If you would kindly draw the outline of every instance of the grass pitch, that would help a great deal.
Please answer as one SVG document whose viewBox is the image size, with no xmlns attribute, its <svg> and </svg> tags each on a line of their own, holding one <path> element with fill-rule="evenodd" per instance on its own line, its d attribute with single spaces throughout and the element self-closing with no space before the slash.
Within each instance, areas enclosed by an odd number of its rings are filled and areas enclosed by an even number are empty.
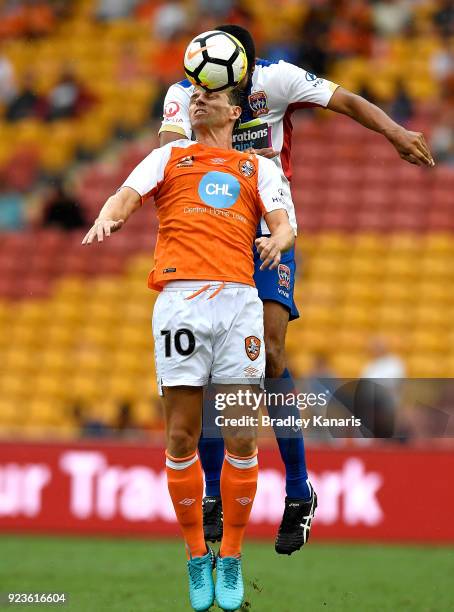
<svg viewBox="0 0 454 612">
<path fill-rule="evenodd" d="M 454 610 L 454 548 L 445 548 L 350 545 L 328 545 L 311 542 L 305 550 L 289 557 L 277 556 L 271 543 L 247 542 L 244 552 L 244 574 L 246 586 L 246 599 L 242 612 L 283 612 L 324 611 L 367 612 L 371 611 L 446 612 Z M 14 609 L 95 612 L 186 612 L 191 610 L 188 600 L 184 550 L 180 540 L 151 541 L 75 538 L 0 536 L 0 590 L 4 604 L 6 592 L 67 592 L 69 601 L 64 605 L 16 604 L 4 607 Z"/>
</svg>

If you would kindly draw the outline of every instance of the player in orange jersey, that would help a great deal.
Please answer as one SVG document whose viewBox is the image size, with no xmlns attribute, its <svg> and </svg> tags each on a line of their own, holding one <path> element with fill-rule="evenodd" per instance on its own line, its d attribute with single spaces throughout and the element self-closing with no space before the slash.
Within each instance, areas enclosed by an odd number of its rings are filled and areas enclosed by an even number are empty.
<svg viewBox="0 0 454 612">
<path fill-rule="evenodd" d="M 281 177 L 272 160 L 232 149 L 232 130 L 241 113 L 238 92 L 207 93 L 197 88 L 191 97 L 189 113 L 197 141 L 180 140 L 155 150 L 137 166 L 117 193 L 108 199 L 96 221 L 83 240 L 83 244 L 99 241 L 119 229 L 148 196 L 154 195 L 159 224 L 155 253 L 155 266 L 149 276 L 149 286 L 160 290 L 153 316 L 156 367 L 159 389 L 164 398 L 167 442 L 166 461 L 169 490 L 187 548 L 191 605 L 196 610 L 208 610 L 216 598 L 220 608 L 236 611 L 241 605 L 244 594 L 241 566 L 241 545 L 256 491 L 258 470 L 255 429 L 224 429 L 226 453 L 221 476 L 221 492 L 224 510 L 224 533 L 216 565 L 217 571 L 216 588 L 212 579 L 213 553 L 205 544 L 202 519 L 203 475 L 197 452 L 201 428 L 203 388 L 210 378 L 217 385 L 257 384 L 264 375 L 263 305 L 254 286 L 252 249 L 259 220 L 263 214 L 272 234 L 255 240 L 264 267 L 276 268 L 282 252 L 292 247 L 294 237 L 281 196 Z M 231 414 L 239 415 L 238 405 L 229 409 Z M 222 415 L 228 420 L 230 412 L 227 408 Z"/>
</svg>

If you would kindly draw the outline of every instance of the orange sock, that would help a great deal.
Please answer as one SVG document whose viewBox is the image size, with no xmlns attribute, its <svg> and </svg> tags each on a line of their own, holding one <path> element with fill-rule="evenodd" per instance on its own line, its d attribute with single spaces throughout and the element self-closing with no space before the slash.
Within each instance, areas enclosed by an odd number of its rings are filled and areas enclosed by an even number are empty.
<svg viewBox="0 0 454 612">
<path fill-rule="evenodd" d="M 178 522 L 182 530 L 185 541 L 188 558 L 206 555 L 207 549 L 204 538 L 202 510 L 203 484 L 203 477 L 201 465 L 196 453 L 188 457 L 180 459 L 173 458 L 166 452 L 166 468 L 169 492 L 172 500 Z"/>
<path fill-rule="evenodd" d="M 242 542 L 246 526 L 248 522 L 257 487 L 258 471 L 257 453 L 247 458 L 239 457 L 226 453 L 222 469 L 220 482 L 224 519 L 224 533 L 219 554 L 223 557 L 229 557 L 241 554 Z"/>
</svg>

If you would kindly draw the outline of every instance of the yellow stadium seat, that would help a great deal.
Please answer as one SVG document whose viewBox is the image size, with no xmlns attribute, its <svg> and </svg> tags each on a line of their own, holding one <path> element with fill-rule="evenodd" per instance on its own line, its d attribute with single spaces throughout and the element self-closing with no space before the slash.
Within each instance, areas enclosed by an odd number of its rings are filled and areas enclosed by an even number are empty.
<svg viewBox="0 0 454 612">
<path fill-rule="evenodd" d="M 419 284 L 418 285 L 418 293 L 422 304 L 436 305 L 440 308 L 445 308 L 445 304 L 454 303 L 454 294 L 449 284 L 437 282 L 436 280 L 426 279 Z"/>
<path fill-rule="evenodd" d="M 378 279 L 384 275 L 384 270 L 381 262 L 372 256 L 358 255 L 354 254 L 346 264 L 349 278 L 365 277 L 369 279 Z"/>
<path fill-rule="evenodd" d="M 2 396 L 0 399 L 0 424 L 7 427 L 16 424 L 21 421 L 20 416 L 20 402 L 12 397 L 7 397 L 2 391 Z"/>
<path fill-rule="evenodd" d="M 133 401 L 141 398 L 141 392 L 137 384 L 137 382 L 133 377 L 127 376 L 119 377 L 121 376 L 112 376 L 108 379 L 109 391 L 110 395 L 118 398 L 124 401 Z"/>
<path fill-rule="evenodd" d="M 440 253 L 451 256 L 454 255 L 454 241 L 452 235 L 447 233 L 438 233 L 440 232 L 432 233 L 432 232 L 427 234 L 424 238 L 422 246 L 426 253 L 429 254 Z"/>
<path fill-rule="evenodd" d="M 65 321 L 57 321 L 49 323 L 45 330 L 45 341 L 47 346 L 51 346 L 54 348 L 58 348 L 67 347 L 72 344 L 77 340 L 77 331 L 72 325 L 67 325 Z"/>
<path fill-rule="evenodd" d="M 448 368 L 446 368 L 443 361 L 440 361 L 440 355 L 438 352 L 434 353 L 426 352 L 424 353 L 420 352 L 417 354 L 413 354 L 408 357 L 407 362 L 408 377 L 413 378 L 439 378 L 448 375 Z"/>
<path fill-rule="evenodd" d="M 91 376 L 98 374 L 102 378 L 104 371 L 110 367 L 110 358 L 106 362 L 106 353 L 99 349 L 97 345 L 83 344 L 81 343 L 77 349 L 72 354 L 70 358 L 74 368 L 80 376 L 86 375 Z"/>
<path fill-rule="evenodd" d="M 307 277 L 312 279 L 315 278 L 323 278 L 330 282 L 332 278 L 344 278 L 349 272 L 343 258 L 337 258 L 329 256 L 318 256 L 316 257 L 312 257 L 307 260 L 305 272 Z"/>
<path fill-rule="evenodd" d="M 416 75 L 408 81 L 408 91 L 411 97 L 419 101 L 432 99 L 436 97 L 439 92 L 438 86 L 434 80 L 424 75 Z"/>
<path fill-rule="evenodd" d="M 70 301 L 76 300 L 81 301 L 85 299 L 88 293 L 88 287 L 86 281 L 85 281 L 77 277 L 66 276 L 56 283 L 55 296 L 62 299 L 65 298 Z"/>
<path fill-rule="evenodd" d="M 406 302 L 408 303 L 415 304 L 418 300 L 418 292 L 417 285 L 414 284 L 409 280 L 405 282 L 397 276 L 393 275 L 389 275 L 381 285 L 381 293 L 387 303 L 397 304 Z M 409 312 L 409 316 L 411 316 L 411 312 Z"/>
<path fill-rule="evenodd" d="M 308 352 L 305 348 L 299 352 L 291 357 L 289 366 L 291 370 L 294 377 L 302 377 L 308 373 L 311 367 L 313 362 L 313 358 L 312 353 Z"/>
<path fill-rule="evenodd" d="M 140 426 L 149 425 L 161 417 L 162 412 L 156 406 L 157 403 L 158 402 L 140 399 L 134 403 L 133 408 L 134 419 Z"/>
<path fill-rule="evenodd" d="M 381 235 L 364 232 L 365 233 L 359 233 L 352 237 L 352 240 L 345 240 L 348 252 L 353 250 L 355 255 L 360 254 L 365 254 L 365 253 L 377 255 L 386 252 L 388 247 L 388 242 L 387 237 Z"/>
<path fill-rule="evenodd" d="M 399 254 L 395 254 L 391 252 L 386 259 L 382 261 L 380 265 L 382 266 L 387 277 L 389 278 L 393 277 L 406 279 L 418 276 L 418 261 L 416 257 L 408 256 Z"/>
<path fill-rule="evenodd" d="M 153 358 L 152 352 L 151 350 L 144 355 L 142 351 L 131 351 L 126 347 L 121 347 L 122 350 L 117 350 L 111 357 L 110 366 L 112 370 L 116 370 L 123 373 L 124 376 L 134 376 L 134 374 L 141 373 L 150 369 Z"/>
<path fill-rule="evenodd" d="M 337 233 L 323 233 L 319 238 L 317 245 L 317 252 L 328 255 L 333 253 L 337 254 L 340 253 L 344 254 L 350 251 L 349 244 L 345 237 L 341 234 Z"/>
<path fill-rule="evenodd" d="M 104 398 L 99 399 L 96 404 L 88 408 L 88 413 L 91 418 L 95 418 L 107 423 L 112 426 L 118 414 L 118 409 L 120 404 L 120 400 L 116 397 L 112 397 L 111 395 Z"/>
<path fill-rule="evenodd" d="M 376 313 L 376 322 L 379 328 L 387 331 L 391 330 L 402 331 L 413 321 L 413 317 L 409 316 L 409 309 L 407 306 L 397 303 L 391 304 L 384 302 L 379 308 Z"/>
<path fill-rule="evenodd" d="M 29 324 L 37 326 L 43 326 L 50 319 L 49 310 L 49 302 L 33 301 L 26 301 L 19 304 L 15 311 L 14 315 L 16 320 L 19 320 L 28 325 Z"/>
<path fill-rule="evenodd" d="M 84 315 L 84 319 L 93 323 L 101 322 L 104 324 L 115 325 L 119 319 L 125 316 L 124 312 L 124 308 L 122 304 L 117 307 L 113 307 L 112 300 L 101 300 L 94 298 L 89 301 L 86 305 Z"/>
<path fill-rule="evenodd" d="M 54 376 L 49 372 L 42 370 L 28 383 L 33 387 L 33 391 L 37 398 L 54 401 L 61 399 L 67 396 L 69 388 L 68 383 L 64 376 Z"/>
<path fill-rule="evenodd" d="M 349 352 L 344 351 L 333 353 L 330 359 L 331 366 L 337 377 L 342 378 L 356 378 L 360 375 L 367 361 L 367 357 L 364 353 L 358 352 Z"/>
<path fill-rule="evenodd" d="M 438 256 L 428 254 L 423 256 L 421 260 L 418 262 L 419 272 L 422 276 L 433 280 L 437 277 L 440 281 L 447 280 L 452 277 L 453 268 L 453 264 L 451 260 L 442 256 Z"/>
<path fill-rule="evenodd" d="M 343 325 L 336 329 L 335 331 L 328 340 L 329 344 L 332 348 L 329 350 L 340 353 L 345 352 L 360 353 L 364 352 L 370 334 L 368 334 L 365 330 L 353 329 L 349 326 Z"/>
<path fill-rule="evenodd" d="M 352 329 L 370 329 L 374 324 L 376 317 L 374 310 L 368 305 L 362 306 L 348 303 L 335 311 L 339 321 L 342 326 L 351 326 Z"/>
<path fill-rule="evenodd" d="M 409 344 L 414 354 L 417 354 L 427 352 L 436 353 L 436 352 L 445 354 L 449 346 L 445 336 L 441 333 L 433 332 L 425 327 L 421 327 L 413 332 L 409 337 Z"/>
<path fill-rule="evenodd" d="M 128 300 L 123 304 L 121 309 L 122 317 L 130 322 L 135 321 L 140 325 L 144 325 L 148 326 L 150 324 L 155 297 L 150 290 L 146 295 L 145 293 L 144 299 L 140 301 L 136 299 Z"/>
<path fill-rule="evenodd" d="M 62 171 L 66 167 L 73 156 L 74 152 L 74 145 L 70 143 L 58 146 L 50 140 L 46 143 L 43 143 L 41 153 L 41 163 L 43 168 L 50 173 L 56 173 Z"/>
<path fill-rule="evenodd" d="M 43 336 L 43 330 L 37 326 L 31 325 L 24 325 L 20 322 L 12 322 L 8 332 L 9 343 L 16 346 L 27 347 L 37 346 L 41 343 Z"/>
<path fill-rule="evenodd" d="M 68 350 L 49 347 L 41 351 L 40 350 L 39 365 L 41 371 L 57 377 L 69 371 L 73 370 L 74 366 Z"/>
<path fill-rule="evenodd" d="M 338 303 L 341 292 L 339 287 L 340 283 L 330 282 L 324 281 L 315 277 L 297 284 L 295 288 L 295 300 L 300 304 L 303 309 L 307 304 L 335 305 Z"/>
<path fill-rule="evenodd" d="M 53 322 L 59 322 L 66 325 L 74 325 L 82 320 L 84 315 L 84 304 L 78 299 L 70 299 L 64 296 L 50 300 L 47 311 Z"/>
<path fill-rule="evenodd" d="M 393 255 L 400 253 L 405 253 L 412 254 L 416 257 L 420 256 L 422 249 L 422 240 L 421 236 L 414 234 L 399 233 L 391 234 L 388 238 L 389 252 Z"/>
<path fill-rule="evenodd" d="M 417 326 L 423 329 L 431 329 L 437 330 L 437 333 L 444 335 L 444 328 L 450 328 L 452 325 L 451 313 L 447 313 L 445 309 L 434 306 L 429 303 L 422 302 L 415 308 L 414 319 Z"/>
<path fill-rule="evenodd" d="M 91 321 L 87 324 L 81 327 L 76 339 L 80 345 L 93 345 L 97 347 L 111 347 L 117 344 L 118 340 L 117 335 L 117 329 L 113 330 L 111 326 L 107 322 L 99 320 L 100 321 Z"/>
<path fill-rule="evenodd" d="M 30 381 L 27 376 L 25 376 L 18 372 L 8 370 L 8 371 L 2 373 L 0 380 L 0 386 L 2 397 L 9 400 L 21 400 L 23 397 L 28 395 L 31 389 Z"/>
<path fill-rule="evenodd" d="M 2 356 L 2 370 L 17 375 L 25 377 L 29 375 L 30 371 L 41 365 L 41 351 L 38 358 L 35 352 L 23 347 L 12 345 L 14 346 L 9 347 Z"/>
<path fill-rule="evenodd" d="M 385 101 L 389 101 L 393 99 L 395 95 L 396 91 L 396 80 L 393 76 L 386 74 L 372 74 L 368 77 L 367 82 L 373 94 L 380 100 Z"/>
<path fill-rule="evenodd" d="M 304 309 L 302 323 L 305 327 L 316 328 L 324 328 L 332 326 L 335 324 L 337 316 L 335 309 L 331 305 L 311 304 L 307 304 Z"/>
<path fill-rule="evenodd" d="M 449 378 L 454 378 L 454 353 L 452 353 L 444 360 L 443 361 L 443 365 L 445 369 L 444 376 L 448 377 Z"/>
<path fill-rule="evenodd" d="M 28 419 L 31 424 L 46 425 L 54 425 L 62 421 L 62 404 L 55 400 L 48 398 L 45 399 L 37 398 L 30 401 L 28 408 Z"/>
<path fill-rule="evenodd" d="M 70 377 L 70 387 L 67 393 L 68 399 L 72 401 L 80 401 L 88 403 L 90 405 L 91 402 L 97 402 L 105 396 L 106 392 L 106 379 L 101 379 L 94 373 L 91 375 L 83 374 L 77 370 L 74 375 Z"/>
<path fill-rule="evenodd" d="M 351 278 L 351 279 L 341 286 L 341 296 L 345 301 L 346 304 L 361 304 L 376 303 L 380 301 L 382 292 L 381 283 L 365 282 L 360 279 Z"/>
</svg>

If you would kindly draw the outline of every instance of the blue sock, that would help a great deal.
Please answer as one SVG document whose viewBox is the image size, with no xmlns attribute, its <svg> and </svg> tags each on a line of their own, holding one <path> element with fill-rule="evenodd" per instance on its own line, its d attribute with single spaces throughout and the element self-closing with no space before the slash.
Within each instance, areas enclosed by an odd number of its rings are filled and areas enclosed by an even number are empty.
<svg viewBox="0 0 454 612">
<path fill-rule="evenodd" d="M 305 459 L 305 450 L 303 437 L 301 429 L 298 433 L 292 432 L 292 437 L 281 437 L 283 433 L 281 429 L 277 436 L 277 440 L 282 460 L 284 461 L 286 472 L 286 493 L 288 498 L 297 499 L 309 500 L 311 496 L 311 490 L 308 485 L 307 481 L 308 477 Z M 285 394 L 294 392 L 294 384 L 288 369 L 285 369 L 280 379 L 274 379 L 271 384 L 273 388 L 272 390 L 267 387 L 268 392 L 278 391 Z M 271 418 L 281 418 L 293 414 L 298 418 L 302 416 L 296 405 L 290 406 L 283 406 L 268 406 L 268 413 Z"/>
<path fill-rule="evenodd" d="M 204 495 L 211 497 L 220 497 L 220 481 L 221 471 L 224 459 L 224 441 L 222 436 L 205 438 L 202 433 L 198 446 L 200 458 L 205 476 L 206 490 Z"/>
</svg>

